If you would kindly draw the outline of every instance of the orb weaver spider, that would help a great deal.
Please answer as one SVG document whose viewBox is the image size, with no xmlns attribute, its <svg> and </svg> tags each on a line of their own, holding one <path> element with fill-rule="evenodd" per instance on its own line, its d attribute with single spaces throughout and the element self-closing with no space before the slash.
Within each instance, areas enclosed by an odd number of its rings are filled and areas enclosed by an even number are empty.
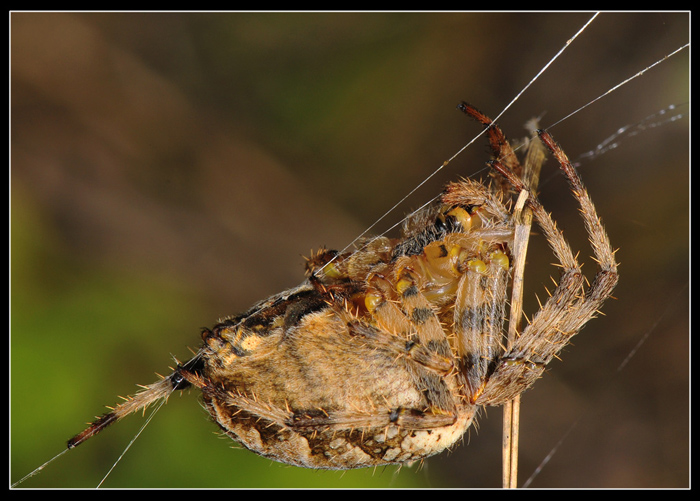
<svg viewBox="0 0 700 501">
<path fill-rule="evenodd" d="M 178 365 L 171 375 L 149 386 L 113 409 L 68 442 L 68 449 L 76 446 L 123 417 L 190 386 L 200 388 L 206 409 L 225 433 L 251 451 L 280 462 L 309 468 L 344 469 L 407 463 L 423 459 L 451 447 L 464 435 L 482 406 L 503 404 L 528 389 L 543 373 L 547 365 L 597 312 L 618 281 L 617 266 L 611 244 L 582 181 L 560 146 L 544 131 L 538 131 L 539 138 L 556 159 L 578 203 L 599 270 L 587 288 L 581 267 L 566 241 L 533 192 L 527 174 L 500 128 L 485 115 L 464 102 L 458 108 L 486 127 L 495 159 L 489 163 L 495 176 L 490 186 L 469 179 L 450 183 L 435 204 L 408 217 L 401 238 L 378 237 L 364 241 L 356 251 L 340 252 L 322 249 L 307 260 L 307 277 L 301 285 L 268 298 L 242 314 L 227 318 L 202 332 L 203 345 L 191 360 Z M 517 337 L 507 340 L 504 333 L 512 269 L 516 221 L 512 204 L 503 202 L 504 197 L 519 193 L 548 242 L 562 269 L 557 287 Z"/>
</svg>

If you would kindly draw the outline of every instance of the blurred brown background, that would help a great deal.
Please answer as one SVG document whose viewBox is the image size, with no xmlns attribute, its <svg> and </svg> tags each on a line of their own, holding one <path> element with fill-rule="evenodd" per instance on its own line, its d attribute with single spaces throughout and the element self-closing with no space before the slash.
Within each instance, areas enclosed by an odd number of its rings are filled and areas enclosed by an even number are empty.
<svg viewBox="0 0 700 501">
<path fill-rule="evenodd" d="M 199 329 L 301 281 L 303 256 L 319 246 L 344 247 L 481 130 L 454 108 L 463 99 L 494 117 L 589 18 L 590 14 L 543 13 L 269 14 L 12 13 L 11 21 L 11 482 L 53 457 L 90 417 L 169 369 L 171 353 L 183 360 L 199 342 Z M 689 483 L 689 53 L 688 49 L 550 130 L 572 158 L 591 150 L 621 127 L 638 122 L 672 104 L 684 104 L 682 119 L 640 131 L 606 154 L 583 163 L 580 170 L 619 253 L 621 281 L 603 316 L 591 322 L 538 384 L 523 396 L 521 484 L 564 436 L 564 442 L 531 485 L 538 487 L 686 487 Z M 218 438 L 194 393 L 171 397 L 107 480 L 105 487 L 204 487 L 361 486 L 500 487 L 500 409 L 490 408 L 460 447 L 415 467 L 318 473 L 271 463 Z M 499 122 L 510 137 L 521 137 L 525 121 L 542 113 L 545 128 L 690 40 L 687 13 L 601 14 Z M 23 487 L 96 486 L 144 421 L 135 415 L 61 458 Z M 546 168 L 540 195 L 591 272 L 594 268 L 574 202 L 552 162 Z M 381 231 L 436 194 L 446 180 L 479 173 L 489 155 L 480 139 L 373 230 Z M 541 236 L 532 242 L 527 279 L 530 313 L 556 270 Z M 645 334 L 650 335 L 621 372 L 616 369 Z"/>
</svg>

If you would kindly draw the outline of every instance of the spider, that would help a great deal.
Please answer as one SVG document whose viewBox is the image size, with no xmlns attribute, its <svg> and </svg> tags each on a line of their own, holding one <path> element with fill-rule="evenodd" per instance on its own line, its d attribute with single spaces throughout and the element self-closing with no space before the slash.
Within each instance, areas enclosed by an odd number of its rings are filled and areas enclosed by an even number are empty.
<svg viewBox="0 0 700 501">
<path fill-rule="evenodd" d="M 578 262 L 564 237 L 532 191 L 522 166 L 500 128 L 472 106 L 462 102 L 459 108 L 487 128 L 495 160 L 489 162 L 495 178 L 489 186 L 469 179 L 450 183 L 435 203 L 408 218 L 400 238 L 379 237 L 365 240 L 355 251 L 341 252 L 323 249 L 307 259 L 307 278 L 297 287 L 268 298 L 242 314 L 219 321 L 213 328 L 202 330 L 203 345 L 191 360 L 178 365 L 171 375 L 151 385 L 108 412 L 67 443 L 70 450 L 124 416 L 167 397 L 174 391 L 196 386 L 202 392 L 203 404 L 224 433 L 251 451 L 277 461 L 307 468 L 344 469 L 414 462 L 438 453 L 454 445 L 472 424 L 481 406 L 503 404 L 529 388 L 543 373 L 547 365 L 594 315 L 618 282 L 617 265 L 611 245 L 583 183 L 561 148 L 546 131 L 538 131 L 539 138 L 556 158 L 578 203 L 599 269 L 588 287 Z M 506 341 L 504 329 L 509 297 L 517 216 L 503 197 L 520 193 L 561 266 L 561 278 L 548 299 L 514 340 Z"/>
</svg>

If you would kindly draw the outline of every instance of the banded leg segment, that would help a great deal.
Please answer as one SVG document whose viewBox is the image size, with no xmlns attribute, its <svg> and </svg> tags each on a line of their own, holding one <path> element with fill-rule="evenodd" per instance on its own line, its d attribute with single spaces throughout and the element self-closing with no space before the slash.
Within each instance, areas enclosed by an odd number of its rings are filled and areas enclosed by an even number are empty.
<svg viewBox="0 0 700 501">
<path fill-rule="evenodd" d="M 468 393 L 471 403 L 475 403 L 483 392 L 489 375 L 494 369 L 494 362 L 504 350 L 503 328 L 507 299 L 508 265 L 501 260 L 492 260 L 487 263 L 478 259 L 468 261 L 466 271 L 460 280 L 454 310 L 454 331 L 457 336 L 457 345 L 466 379 Z"/>
</svg>

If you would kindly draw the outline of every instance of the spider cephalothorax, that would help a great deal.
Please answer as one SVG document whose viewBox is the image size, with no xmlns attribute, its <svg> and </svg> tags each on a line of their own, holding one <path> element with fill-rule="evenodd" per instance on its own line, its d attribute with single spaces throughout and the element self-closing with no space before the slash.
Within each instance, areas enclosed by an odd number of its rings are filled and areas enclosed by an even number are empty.
<svg viewBox="0 0 700 501">
<path fill-rule="evenodd" d="M 501 404 L 526 390 L 543 372 L 546 366 L 596 312 L 617 283 L 617 267 L 611 246 L 590 198 L 565 154 L 545 131 L 539 137 L 556 158 L 577 200 L 600 269 L 587 289 L 579 265 L 566 241 L 534 194 L 528 191 L 527 169 L 523 169 L 499 128 L 471 106 L 464 104 L 460 108 L 487 127 L 496 160 L 490 164 L 504 186 L 523 197 L 563 270 L 557 287 L 516 339 L 506 342 L 504 328 L 510 296 L 509 287 L 515 235 L 512 205 L 501 202 L 505 190 L 466 179 L 449 184 L 434 205 L 409 218 L 401 238 L 368 238 L 352 252 L 320 251 L 307 261 L 307 279 L 299 286 L 261 302 L 243 314 L 226 319 L 203 331 L 203 345 L 193 359 L 181 365 L 172 374 L 114 409 L 68 443 L 72 448 L 121 417 L 190 384 L 202 390 L 205 407 L 224 432 L 250 450 L 279 461 L 304 467 L 342 469 L 410 462 L 438 453 L 458 441 L 472 422 L 480 406 Z"/>
</svg>

